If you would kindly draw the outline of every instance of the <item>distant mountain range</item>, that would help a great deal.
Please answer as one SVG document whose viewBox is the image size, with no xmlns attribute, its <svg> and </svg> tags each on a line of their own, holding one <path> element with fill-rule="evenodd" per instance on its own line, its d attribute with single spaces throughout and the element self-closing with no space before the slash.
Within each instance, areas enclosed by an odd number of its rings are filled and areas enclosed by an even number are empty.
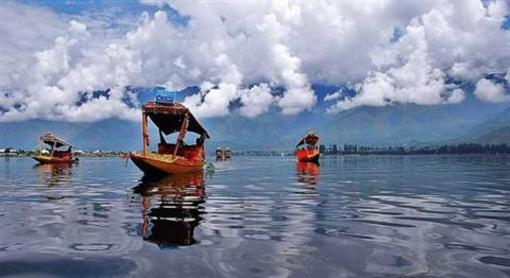
<svg viewBox="0 0 510 278">
<path fill-rule="evenodd" d="M 88 150 L 102 149 L 103 150 L 123 150 L 136 149 L 140 142 L 141 135 L 140 130 L 139 123 L 115 119 L 106 120 L 90 123 L 76 123 L 36 120 L 20 122 L 14 122 L 0 123 L 0 148 L 5 147 L 14 147 L 26 149 L 31 149 L 37 146 L 40 135 L 45 132 L 51 131 L 56 135 L 72 143 L 78 148 Z"/>
<path fill-rule="evenodd" d="M 508 108 L 503 111 L 499 113 L 483 122 L 469 129 L 464 135 L 457 139 L 457 141 L 462 142 L 470 142 L 482 144 L 501 144 L 503 143 L 510 144 L 510 108 Z"/>
<path fill-rule="evenodd" d="M 450 110 L 439 106 L 430 107 L 426 106 L 408 105 L 399 105 L 395 106 L 375 107 L 361 107 L 356 109 L 343 111 L 335 116 L 322 130 L 322 135 L 329 141 L 341 144 L 348 144 L 355 143 L 365 145 L 377 145 L 386 144 L 397 145 L 416 144 L 425 142 L 438 141 L 454 137 L 462 133 L 469 125 L 469 120 L 463 117 L 460 117 Z"/>
<path fill-rule="evenodd" d="M 473 102 L 459 105 L 420 106 L 416 105 L 402 105 L 379 107 L 363 107 L 344 111 L 338 114 L 321 129 L 321 133 L 327 142 L 334 142 L 338 144 L 356 144 L 376 146 L 387 145 L 412 145 L 468 142 L 488 142 L 480 140 L 482 136 L 488 136 L 487 133 L 494 132 L 498 129 L 510 126 L 510 107 L 498 114 L 505 107 L 495 107 L 480 105 Z"/>
<path fill-rule="evenodd" d="M 218 146 L 229 146 L 234 149 L 290 150 L 298 140 L 310 128 L 314 128 L 321 138 L 321 144 L 356 144 L 377 146 L 435 144 L 470 142 L 486 144 L 503 143 L 510 143 L 510 108 L 499 105 L 483 104 L 473 100 L 467 100 L 461 104 L 429 106 L 407 105 L 397 105 L 381 107 L 361 107 L 341 112 L 335 115 L 328 114 L 320 107 L 314 111 L 301 113 L 295 116 L 284 116 L 275 111 L 255 118 L 246 118 L 235 114 L 221 118 L 212 118 L 202 120 L 212 137 L 207 146 L 210 151 Z M 0 148 L 11 147 L 30 149 L 36 147 L 38 138 L 43 132 L 51 131 L 75 144 L 77 148 L 87 150 L 132 150 L 141 148 L 140 123 L 114 119 L 110 119 L 91 123 L 75 123 L 34 120 L 22 122 L 0 123 Z M 152 143 L 157 140 L 156 129 L 152 128 Z"/>
<path fill-rule="evenodd" d="M 505 144 L 510 145 L 510 127 L 504 127 L 493 130 L 492 130 L 472 140 L 466 141 L 481 144 Z"/>
</svg>

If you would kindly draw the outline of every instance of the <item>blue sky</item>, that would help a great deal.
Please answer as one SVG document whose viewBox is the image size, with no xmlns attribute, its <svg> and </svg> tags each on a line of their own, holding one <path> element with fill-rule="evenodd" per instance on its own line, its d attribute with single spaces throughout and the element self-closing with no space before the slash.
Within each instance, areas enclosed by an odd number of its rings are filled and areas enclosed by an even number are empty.
<svg viewBox="0 0 510 278">
<path fill-rule="evenodd" d="M 22 0 L 18 2 L 34 5 L 49 7 L 60 13 L 76 14 L 80 14 L 84 12 L 107 10 L 117 10 L 120 12 L 138 14 L 144 11 L 154 12 L 161 8 L 171 10 L 167 7 L 150 5 L 143 4 L 136 0 L 105 0 L 107 1 L 99 0 L 54 0 Z"/>
<path fill-rule="evenodd" d="M 20 0 L 21 3 L 51 8 L 58 13 L 63 13 L 73 15 L 87 14 L 102 13 L 106 12 L 110 13 L 112 17 L 131 16 L 136 17 L 144 12 L 148 12 L 152 14 L 159 10 L 165 11 L 169 19 L 176 25 L 182 25 L 186 24 L 188 17 L 180 15 L 177 10 L 173 9 L 170 5 L 150 5 L 142 3 L 137 0 L 53 0 Z"/>
</svg>

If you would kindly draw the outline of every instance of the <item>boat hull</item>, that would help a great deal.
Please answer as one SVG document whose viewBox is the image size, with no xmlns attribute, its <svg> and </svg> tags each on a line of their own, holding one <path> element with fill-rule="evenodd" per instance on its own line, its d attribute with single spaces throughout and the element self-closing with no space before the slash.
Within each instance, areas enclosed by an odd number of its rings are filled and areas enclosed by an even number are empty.
<svg viewBox="0 0 510 278">
<path fill-rule="evenodd" d="M 296 152 L 296 157 L 299 162 L 313 162 L 317 163 L 319 161 L 320 155 L 319 151 L 315 149 L 309 150 L 311 149 L 307 150 L 300 150 Z"/>
<path fill-rule="evenodd" d="M 62 158 L 46 156 L 33 156 L 32 158 L 42 164 L 52 164 L 71 163 L 76 162 L 76 160 L 72 158 Z"/>
<path fill-rule="evenodd" d="M 203 160 L 189 160 L 181 156 L 161 155 L 150 154 L 146 156 L 135 152 L 131 152 L 129 156 L 135 165 L 146 174 L 149 175 L 161 176 L 164 175 L 174 175 L 188 173 L 193 173 L 203 171 Z"/>
</svg>

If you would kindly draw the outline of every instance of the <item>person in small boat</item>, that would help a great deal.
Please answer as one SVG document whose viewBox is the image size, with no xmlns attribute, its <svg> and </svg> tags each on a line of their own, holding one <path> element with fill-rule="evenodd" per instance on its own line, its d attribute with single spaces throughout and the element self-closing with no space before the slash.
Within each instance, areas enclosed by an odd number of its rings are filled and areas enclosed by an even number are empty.
<svg viewBox="0 0 510 278">
<path fill-rule="evenodd" d="M 203 158 L 205 159 L 205 152 L 203 147 L 205 142 L 205 138 L 202 134 L 200 137 L 196 139 L 196 147 L 201 151 L 202 157 Z"/>
<path fill-rule="evenodd" d="M 196 142 L 196 146 L 202 146 L 204 144 L 205 140 L 206 139 L 202 136 L 201 135 L 198 139 L 197 137 L 195 144 Z"/>
<path fill-rule="evenodd" d="M 170 155 L 174 154 L 175 149 L 177 145 L 179 146 L 176 155 L 179 156 L 185 157 L 189 159 L 196 159 L 205 155 L 202 149 L 205 142 L 205 137 L 201 136 L 195 140 L 195 145 L 188 145 L 183 139 L 177 138 L 177 144 L 171 144 L 167 143 L 163 136 L 160 134 L 162 138 L 160 143 L 158 145 L 158 154 L 163 154 Z"/>
<path fill-rule="evenodd" d="M 224 158 L 224 153 L 222 149 L 220 148 L 222 147 L 217 147 L 215 154 L 216 154 L 216 160 L 223 160 Z"/>
<path fill-rule="evenodd" d="M 232 153 L 229 147 L 226 147 L 224 151 L 224 158 L 226 159 L 230 159 L 232 155 Z"/>
</svg>

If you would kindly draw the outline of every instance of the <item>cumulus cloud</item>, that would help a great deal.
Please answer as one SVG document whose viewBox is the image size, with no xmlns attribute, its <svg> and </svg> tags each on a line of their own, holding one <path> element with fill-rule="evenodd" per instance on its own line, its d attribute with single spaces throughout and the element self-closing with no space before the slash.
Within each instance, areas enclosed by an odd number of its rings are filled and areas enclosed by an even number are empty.
<svg viewBox="0 0 510 278">
<path fill-rule="evenodd" d="M 474 94 L 477 98 L 484 101 L 496 103 L 506 102 L 510 102 L 510 95 L 505 93 L 505 89 L 501 84 L 497 84 L 485 78 L 481 78 L 476 84 Z"/>
<path fill-rule="evenodd" d="M 2 18 L 2 24 L 0 24 L 0 63 L 0 90 L 20 90 L 24 81 L 24 73 L 29 70 L 30 65 L 36 62 L 32 54 L 50 47 L 56 37 L 62 34 L 62 30 L 65 30 L 66 24 L 60 21 L 57 15 L 49 10 L 35 7 L 27 10 L 25 6 L 10 2 L 3 1 L 0 5 L 0 18 Z M 1 101 L 0 104 L 9 105 L 16 100 L 11 96 L 7 99 L 4 94 L 0 94 Z"/>
<path fill-rule="evenodd" d="M 23 11 L 32 18 L 21 17 L 13 19 L 18 23 L 12 27 L 26 32 L 21 37 L 0 26 L 0 34 L 11 32 L 12 40 L 29 40 L 34 47 L 27 50 L 10 49 L 19 56 L 26 56 L 11 62 L 3 63 L 1 68 L 6 71 L 1 74 L 0 97 L 0 121 L 22 120 L 36 118 L 72 121 L 91 121 L 114 117 L 137 120 L 138 112 L 127 104 L 126 100 L 135 101 L 135 97 L 124 89 L 132 80 L 122 71 L 131 65 L 132 57 L 113 43 L 115 37 L 102 29 L 90 30 L 85 23 L 65 17 L 63 19 L 55 16 L 52 11 L 41 8 L 6 2 L 0 6 L 0 13 L 9 13 Z M 109 89 L 108 94 L 97 99 L 92 96 L 93 91 Z M 91 19 L 85 21 L 95 27 L 95 22 Z M 32 30 L 30 24 L 39 25 Z M 34 18 L 42 22 L 33 22 Z M 2 53 L 0 60 L 5 58 Z"/>
<path fill-rule="evenodd" d="M 249 117 L 255 117 L 264 113 L 268 112 L 270 106 L 274 101 L 275 97 L 271 93 L 271 89 L 268 84 L 262 82 L 262 84 L 251 87 L 253 88 L 243 90 L 240 99 L 242 106 L 239 110 L 240 114 Z"/>
<path fill-rule="evenodd" d="M 324 101 L 332 101 L 338 99 L 343 95 L 343 91 L 342 90 L 338 90 L 340 91 L 337 91 L 333 93 L 329 94 L 324 97 Z"/>
<path fill-rule="evenodd" d="M 337 102 L 334 106 L 329 108 L 328 112 L 335 112 L 363 105 L 382 106 L 395 103 L 412 103 L 424 105 L 430 105 L 444 103 L 456 103 L 462 101 L 464 94 L 461 89 L 449 89 L 445 82 L 446 74 L 438 68 L 434 67 L 433 62 L 428 53 L 428 46 L 425 34 L 425 28 L 416 19 L 406 29 L 406 35 L 398 44 L 384 49 L 382 53 L 376 53 L 383 58 L 379 58 L 379 69 L 369 73 L 368 77 L 359 85 L 358 94 Z"/>
<path fill-rule="evenodd" d="M 397 43 L 383 46 L 372 53 L 372 60 L 376 69 L 369 71 L 366 78 L 358 84 L 358 95 L 338 102 L 333 106 L 329 108 L 330 113 L 362 105 L 369 105 L 380 106 L 396 103 L 412 103 L 426 105 L 461 102 L 466 94 L 461 89 L 446 84 L 446 77 L 452 77 L 474 82 L 484 74 L 492 72 L 505 72 L 506 64 L 510 61 L 509 50 L 510 33 L 500 28 L 503 19 L 503 15 L 508 13 L 508 6 L 502 1 L 489 3 L 488 7 L 484 7 L 482 2 L 475 1 L 455 2 L 443 2 L 422 15 L 416 16 L 405 29 L 404 35 Z M 487 98 L 479 98 L 487 102 Z"/>
<path fill-rule="evenodd" d="M 47 9 L 5 1 L 0 4 L 0 16 L 8 19 L 0 27 L 0 34 L 3 39 L 0 43 L 0 121 L 40 118 L 76 121 L 92 121 L 112 117 L 139 120 L 136 96 L 125 88 L 129 86 L 151 87 L 160 83 L 175 91 L 191 85 L 200 85 L 200 92 L 183 100 L 200 117 L 220 117 L 234 113 L 253 118 L 274 108 L 287 116 L 313 109 L 318 99 L 311 88 L 312 84 L 348 85 L 356 94 L 343 99 L 339 92 L 326 96 L 324 101 L 335 101 L 328 110 L 332 113 L 362 105 L 380 106 L 397 103 L 412 103 L 426 105 L 462 102 L 466 92 L 447 81 L 452 78 L 481 83 L 480 90 L 488 85 L 480 79 L 488 73 L 508 74 L 510 59 L 510 32 L 500 27 L 510 11 L 507 1 L 392 1 L 370 2 L 315 1 L 195 2 L 160 0 L 146 0 L 141 2 L 163 8 L 169 6 L 178 12 L 180 18 L 171 20 L 163 10 L 152 14 L 145 12 L 135 19 L 130 18 L 128 27 L 116 28 L 112 18 L 59 14 Z M 485 93 L 477 93 L 477 98 L 491 102 L 494 97 L 479 97 Z M 98 97 L 92 93 L 109 89 L 108 93 Z"/>
</svg>

